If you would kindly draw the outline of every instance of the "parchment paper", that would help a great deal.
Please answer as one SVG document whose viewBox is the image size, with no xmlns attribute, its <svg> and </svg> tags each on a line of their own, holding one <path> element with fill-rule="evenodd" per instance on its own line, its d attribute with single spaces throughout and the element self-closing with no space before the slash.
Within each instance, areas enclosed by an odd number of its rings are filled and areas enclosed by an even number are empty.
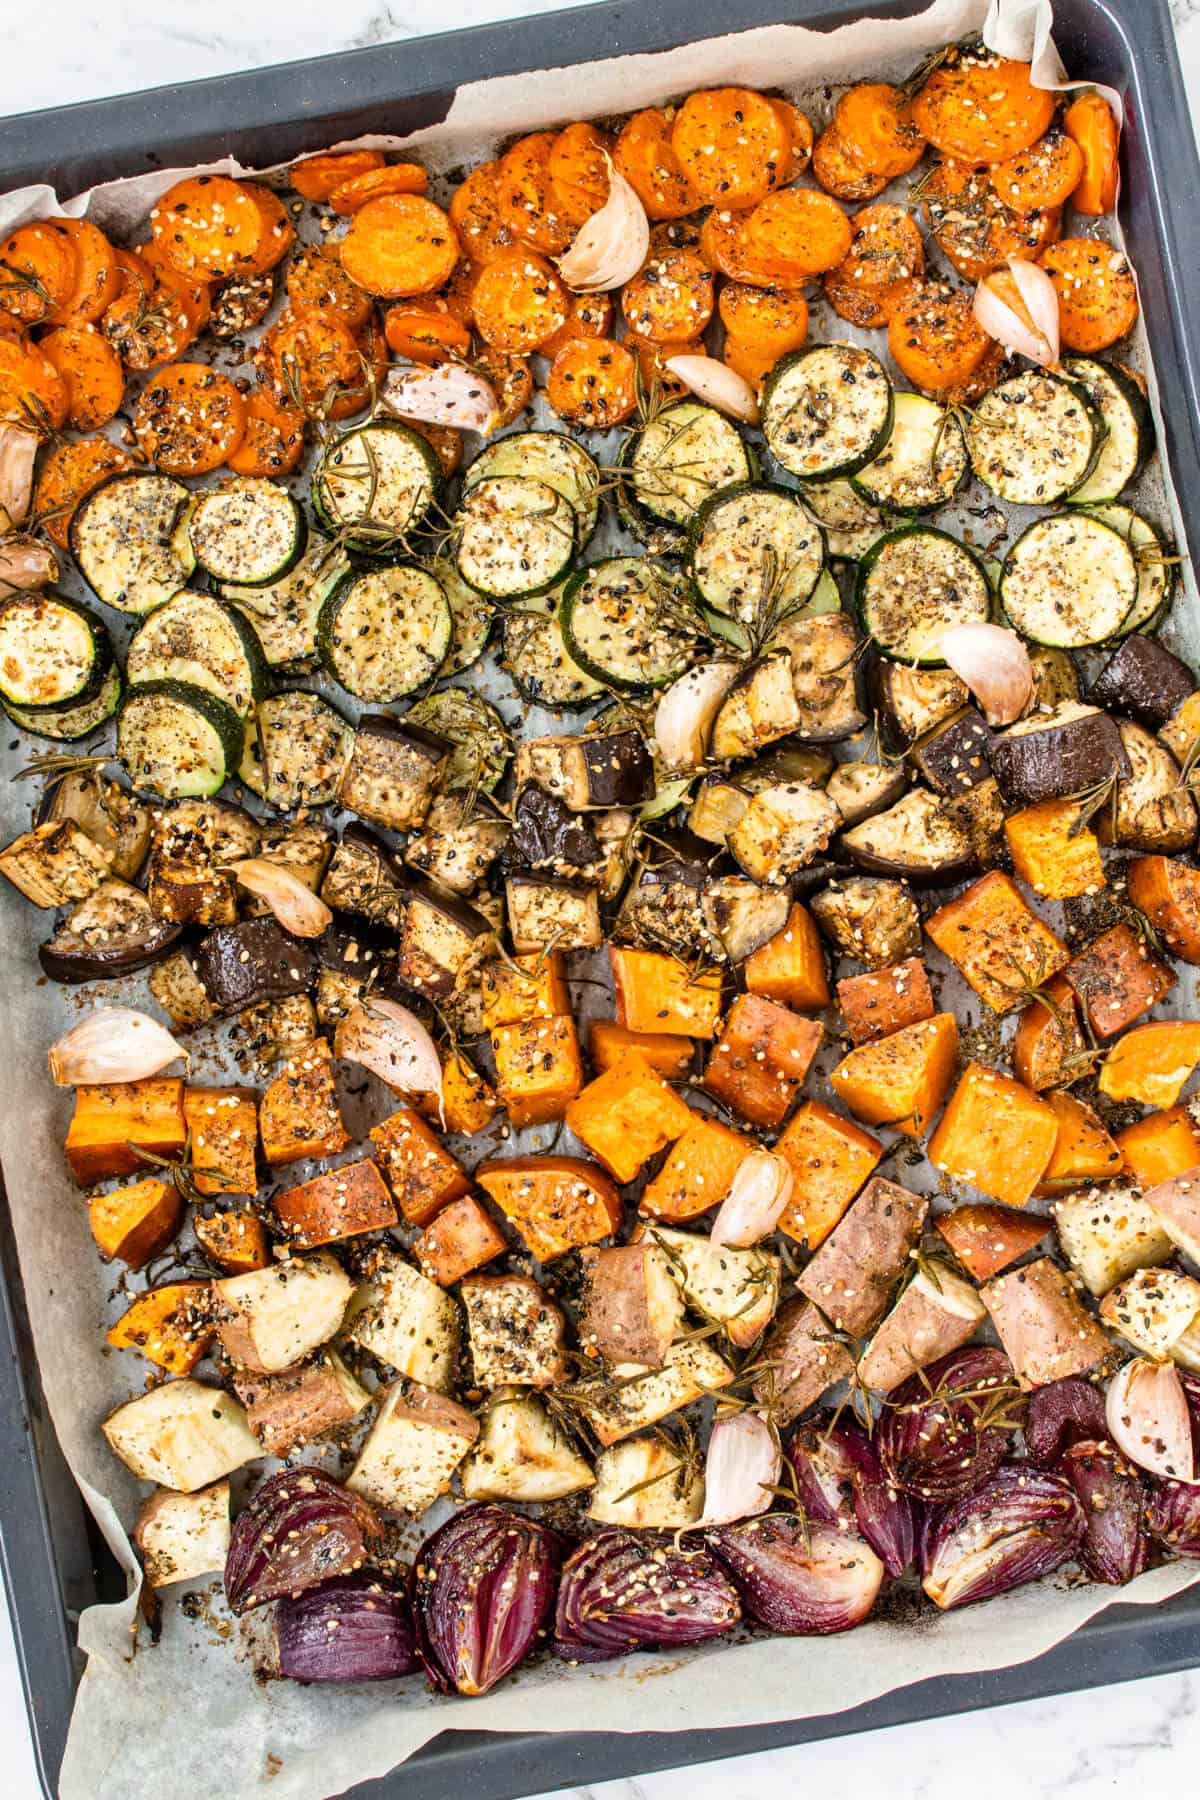
<svg viewBox="0 0 1200 1800">
<path fill-rule="evenodd" d="M 1044 1653 L 1111 1602 L 1112 1591 L 1063 1580 L 943 1617 L 900 1605 L 845 1638 L 719 1644 L 665 1660 L 644 1656 L 589 1670 L 535 1662 L 482 1701 L 431 1698 L 419 1677 L 375 1688 L 319 1689 L 255 1681 L 249 1665 L 259 1621 L 241 1633 L 203 1582 L 193 1618 L 169 1599 L 163 1640 L 130 1656 L 135 1600 L 87 1611 L 80 1622 L 80 1642 L 89 1659 L 72 1723 L 62 1780 L 63 1800 L 126 1800 L 136 1792 L 167 1800 L 240 1800 L 269 1793 L 289 1800 L 316 1800 L 382 1774 L 442 1730 L 686 1731 L 835 1713 L 917 1680 L 1009 1665 Z M 121 1307 L 113 1271 L 99 1268 L 80 1195 L 64 1174 L 61 1149 L 71 1098 L 49 1087 L 44 1050 L 77 1014 L 78 1000 L 33 979 L 48 920 L 4 885 L 0 909 L 6 952 L 0 970 L 6 1041 L 0 1147 L 43 1384 L 63 1450 L 107 1539 L 133 1579 L 137 1570 L 123 1529 L 144 1491 L 113 1459 L 96 1430 L 100 1419 L 138 1386 L 131 1358 L 101 1354 L 104 1327 Z M 863 18 L 829 35 L 783 25 L 705 41 L 662 54 L 620 57 L 571 70 L 534 71 L 461 89 L 446 122 L 407 139 L 372 138 L 387 148 L 418 145 L 433 169 L 447 169 L 477 146 L 521 130 L 658 103 L 700 86 L 733 83 L 791 89 L 820 124 L 829 112 L 831 88 L 867 74 L 898 79 L 932 49 L 980 29 L 1008 55 L 1032 55 L 1047 86 L 1063 79 L 1048 41 L 1048 7 L 995 0 L 940 0 L 921 15 L 899 23 Z M 121 238 L 138 237 L 151 203 L 184 171 L 169 170 L 111 184 L 63 203 L 45 186 L 0 199 L 0 228 L 58 211 L 89 216 Z M 5 841 L 27 825 L 30 790 L 11 783 L 31 749 L 14 731 L 0 754 L 0 823 Z M 1120 1593 L 1123 1604 L 1156 1605 L 1200 1577 L 1200 1564 L 1160 1567 Z M 193 1077 L 218 1080 L 227 1066 L 218 1039 L 193 1039 Z M 1174 612 L 1195 658 L 1196 618 L 1191 579 Z M 103 998 L 136 1004 L 145 991 L 137 979 L 110 988 Z M 1155 474 L 1156 510 L 1179 511 Z M 228 158 L 207 168 L 244 173 Z"/>
</svg>

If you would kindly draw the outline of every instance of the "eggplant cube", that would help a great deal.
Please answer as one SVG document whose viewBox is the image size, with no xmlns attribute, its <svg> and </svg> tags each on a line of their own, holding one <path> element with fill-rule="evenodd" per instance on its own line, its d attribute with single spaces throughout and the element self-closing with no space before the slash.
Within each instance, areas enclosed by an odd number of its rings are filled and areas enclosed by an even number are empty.
<svg viewBox="0 0 1200 1800">
<path fill-rule="evenodd" d="M 313 1004 L 307 995 L 296 994 L 260 1003 L 241 1012 L 238 1021 L 240 1040 L 249 1054 L 262 1066 L 267 1067 L 292 1057 L 318 1037 L 318 1025 Z"/>
<path fill-rule="evenodd" d="M 313 892 L 318 892 L 322 879 L 331 859 L 333 844 L 331 833 L 323 826 L 311 821 L 299 821 L 264 831 L 259 854 L 266 860 L 287 870 Z M 251 917 L 270 910 L 265 901 L 252 896 L 247 899 L 246 909 Z"/>
<path fill-rule="evenodd" d="M 452 747 L 445 739 L 386 715 L 371 715 L 360 720 L 350 757 L 339 782 L 338 799 L 342 806 L 372 824 L 398 831 L 408 831 L 422 826 L 448 764 Z"/>
<path fill-rule="evenodd" d="M 154 965 L 149 974 L 148 983 L 152 996 L 176 1026 L 185 1029 L 210 1021 L 216 1014 L 216 1009 L 194 967 L 191 958 L 183 951 L 176 951 Z"/>
<path fill-rule="evenodd" d="M 586 1248 L 579 1252 L 585 1278 L 578 1330 L 582 1344 L 612 1362 L 635 1362 L 648 1367 L 661 1367 L 683 1323 L 684 1304 L 667 1255 L 661 1246 L 651 1240 L 604 1249 Z"/>
<path fill-rule="evenodd" d="M 333 855 L 320 887 L 321 898 L 335 911 L 350 913 L 395 928 L 400 924 L 405 886 L 387 845 L 366 827 L 351 825 L 346 829 Z"/>
<path fill-rule="evenodd" d="M 703 918 L 709 947 L 717 947 L 730 964 L 741 963 L 786 927 L 790 912 L 790 896 L 778 888 L 762 886 L 747 877 L 732 875 L 720 877 L 706 885 L 702 899 Z"/>
<path fill-rule="evenodd" d="M 688 826 L 691 833 L 704 842 L 723 846 L 748 808 L 751 796 L 748 789 L 727 775 L 714 775 L 705 778 L 699 786 L 688 815 Z"/>
<path fill-rule="evenodd" d="M 1063 1255 L 1093 1295 L 1099 1298 L 1140 1269 L 1161 1265 L 1171 1258 L 1174 1246 L 1156 1212 L 1135 1187 L 1117 1183 L 1088 1188 L 1058 1201 L 1052 1208 L 1056 1232 Z"/>
<path fill-rule="evenodd" d="M 810 742 L 833 742 L 850 736 L 864 726 L 868 719 L 858 701 L 856 656 L 859 640 L 852 619 L 845 613 L 826 613 L 784 621 L 777 634 L 777 641 L 785 645 L 791 657 L 793 690 L 801 715 L 795 734 Z"/>
<path fill-rule="evenodd" d="M 509 876 L 504 885 L 508 921 L 514 949 L 519 954 L 535 952 L 547 946 L 565 950 L 597 948 L 604 942 L 597 889 L 593 886 L 531 874 Z"/>
<path fill-rule="evenodd" d="M 1129 775 L 1116 784 L 1114 808 L 1101 813 L 1096 825 L 1102 841 L 1150 853 L 1172 854 L 1190 849 L 1197 839 L 1197 808 L 1179 765 L 1168 749 L 1139 724 L 1122 720 L 1118 732 L 1129 763 Z"/>
<path fill-rule="evenodd" d="M 233 924 L 238 917 L 238 886 L 227 865 L 257 855 L 262 834 L 257 822 L 239 808 L 212 801 L 191 800 L 154 815 L 147 886 L 152 907 L 158 917 L 181 923 L 213 926 Z"/>
<path fill-rule="evenodd" d="M 921 922 L 916 903 L 909 889 L 900 881 L 868 877 L 853 877 L 832 883 L 810 901 L 812 913 L 839 953 L 862 962 L 867 969 L 880 969 L 919 953 L 921 946 Z"/>
<path fill-rule="evenodd" d="M 218 1334 L 228 1356 L 241 1367 L 256 1373 L 276 1373 L 291 1367 L 332 1338 L 340 1329 L 354 1286 L 334 1257 L 326 1251 L 307 1256 L 295 1256 L 271 1267 L 214 1282 L 213 1295 L 218 1311 Z"/>
<path fill-rule="evenodd" d="M 1007 803 L 1025 806 L 1090 790 L 1115 776 L 1125 781 L 1131 773 L 1128 755 L 1115 722 L 1098 708 L 1067 699 L 1049 712 L 1037 711 L 994 737 L 991 752 L 992 768 Z"/>
<path fill-rule="evenodd" d="M 746 1348 L 757 1340 L 771 1319 L 780 1294 L 781 1262 L 777 1254 L 755 1247 L 714 1246 L 708 1237 L 658 1224 L 640 1227 L 638 1237 L 658 1244 L 666 1255 L 685 1302 L 706 1320 L 718 1322 L 734 1347 Z"/>
<path fill-rule="evenodd" d="M 938 795 L 947 797 L 967 791 L 991 776 L 990 753 L 993 737 L 982 716 L 974 708 L 968 708 L 917 742 L 910 753 L 913 765 L 926 784 Z"/>
<path fill-rule="evenodd" d="M 948 803 L 922 788 L 914 787 L 890 808 L 843 832 L 840 843 L 852 862 L 868 871 L 907 877 L 913 881 L 942 884 L 952 881 L 972 867 L 973 851 L 967 831 L 949 814 Z"/>
<path fill-rule="evenodd" d="M 727 846 L 748 876 L 759 882 L 780 885 L 816 859 L 825 848 L 842 821 L 836 806 L 822 789 L 800 782 L 770 786 L 755 793 L 740 821 L 728 835 Z"/>
<path fill-rule="evenodd" d="M 543 1503 L 567 1497 L 592 1487 L 597 1477 L 538 1397 L 512 1387 L 496 1390 L 484 1410 L 479 1437 L 461 1471 L 462 1492 L 468 1500 Z"/>
<path fill-rule="evenodd" d="M 131 1537 L 140 1554 L 145 1577 L 152 1587 L 157 1588 L 223 1571 L 231 1537 L 229 1481 L 223 1479 L 192 1493 L 181 1493 L 159 1487 L 142 1505 Z"/>
<path fill-rule="evenodd" d="M 461 1319 L 459 1306 L 450 1295 L 397 1254 L 386 1254 L 377 1264 L 371 1276 L 354 1297 L 347 1336 L 378 1359 L 424 1387 L 448 1393 L 454 1385 L 460 1353 Z"/>
<path fill-rule="evenodd" d="M 907 785 L 903 765 L 854 761 L 837 765 L 826 786 L 828 797 L 839 807 L 845 827 L 850 827 L 860 823 L 891 806 L 902 797 Z"/>
<path fill-rule="evenodd" d="M 586 1516 L 595 1522 L 632 1529 L 679 1530 L 695 1524 L 702 1514 L 705 1490 L 702 1470 L 661 1436 L 633 1437 L 602 1450 L 596 1462 L 595 1485 Z"/>
<path fill-rule="evenodd" d="M 404 850 L 404 860 L 443 888 L 462 895 L 470 894 L 482 880 L 504 847 L 511 828 L 505 819 L 468 805 L 463 793 L 448 793 L 435 799 L 426 817 L 421 833 L 410 840 Z"/>
<path fill-rule="evenodd" d="M 595 807 L 634 807 L 654 792 L 653 764 L 641 736 L 633 731 L 526 739 L 518 748 L 514 765 L 515 786 L 518 791 L 531 782 L 560 798 L 575 812 Z"/>
<path fill-rule="evenodd" d="M 389 1511 L 420 1517 L 449 1487 L 453 1474 L 480 1434 L 476 1417 L 449 1397 L 416 1384 L 396 1383 L 388 1390 L 346 1485 L 353 1491 Z"/>
<path fill-rule="evenodd" d="M 494 931 L 486 916 L 461 898 L 427 884 L 412 888 L 405 903 L 396 973 L 404 983 L 434 998 L 446 997 L 464 984 L 465 976 L 487 956 L 494 945 Z"/>
<path fill-rule="evenodd" d="M 561 1382 L 566 1374 L 564 1314 L 531 1277 L 515 1276 L 471 1276 L 460 1284 L 467 1317 L 469 1340 L 476 1386 L 493 1388 L 514 1384 L 531 1387 L 549 1387 Z"/>
<path fill-rule="evenodd" d="M 114 1453 L 140 1479 L 154 1481 L 179 1492 L 191 1495 L 261 1456 L 261 1448 L 248 1426 L 243 1408 L 230 1394 L 186 1376 L 165 1382 L 116 1408 L 101 1425 L 102 1432 Z"/>
<path fill-rule="evenodd" d="M 791 655 L 786 649 L 764 657 L 752 665 L 733 682 L 716 716 L 709 751 L 715 760 L 729 761 L 754 755 L 760 748 L 798 730 L 803 723 L 804 715 L 794 689 Z"/>
<path fill-rule="evenodd" d="M 234 1379 L 235 1388 L 247 1411 L 247 1422 L 268 1456 L 285 1457 L 295 1446 L 316 1440 L 357 1417 L 371 1402 L 371 1396 L 332 1350 L 313 1361 L 275 1375 Z"/>
<path fill-rule="evenodd" d="M 114 856 L 91 839 L 73 821 L 54 821 L 38 826 L 14 840 L 0 854 L 0 873 L 29 900 L 41 908 L 52 908 L 89 897 L 110 874 Z"/>
</svg>

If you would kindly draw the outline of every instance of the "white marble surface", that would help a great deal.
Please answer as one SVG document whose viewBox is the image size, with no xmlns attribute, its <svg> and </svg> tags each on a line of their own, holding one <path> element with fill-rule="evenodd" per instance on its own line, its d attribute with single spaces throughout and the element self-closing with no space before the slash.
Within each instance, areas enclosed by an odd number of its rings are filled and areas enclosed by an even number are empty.
<svg viewBox="0 0 1200 1800">
<path fill-rule="evenodd" d="M 1123 1790 L 1145 1800 L 1193 1800 L 1200 1766 L 1200 1669 L 1191 1672 L 881 1732 L 570 1791 L 559 1800 L 789 1800 L 797 1784 L 830 1800 L 862 1795 L 896 1800 L 1008 1800 L 1070 1793 L 1072 1800 L 1097 1800 Z M 34 5 L 0 0 L 0 115 L 49 106 L 520 15 L 556 11 L 570 0 L 289 0 L 206 0 L 194 7 L 169 0 L 43 0 Z M 8 1800 L 34 1800 L 39 1793 L 8 1622 L 0 1593 L 0 1790 Z M 1200 116 L 1200 0 L 1172 0 L 1194 111 Z"/>
</svg>

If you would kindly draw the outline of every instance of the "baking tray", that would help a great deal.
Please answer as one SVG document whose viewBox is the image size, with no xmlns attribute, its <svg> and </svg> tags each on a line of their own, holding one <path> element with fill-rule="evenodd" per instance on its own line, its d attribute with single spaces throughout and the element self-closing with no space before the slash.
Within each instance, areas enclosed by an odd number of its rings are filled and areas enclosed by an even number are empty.
<svg viewBox="0 0 1200 1800">
<path fill-rule="evenodd" d="M 675 47 L 695 39 L 704 13 L 692 0 L 606 0 L 605 4 L 0 120 L 0 191 L 45 180 L 64 198 L 102 180 L 234 154 L 250 165 L 267 165 L 373 129 L 402 134 L 445 119 L 458 86 L 486 77 Z M 1189 1668 L 1200 1663 L 1199 1587 L 1151 1611 L 1115 1604 L 1049 1654 L 1012 1668 L 915 1684 L 848 1712 L 767 1726 L 708 1732 L 622 1734 L 444 1734 L 383 1780 L 355 1786 L 352 1800 L 396 1800 L 417 1790 L 424 1800 L 497 1800 L 862 1731 Z M 1122 224 L 1136 266 L 1164 409 L 1166 445 L 1190 555 L 1200 550 L 1200 303 L 1193 276 L 1200 263 L 1200 169 L 1167 0 L 1055 0 L 1055 39 L 1072 78 L 1107 83 L 1124 101 Z M 40 1388 L 16 1252 L 0 1183 L 0 1559 L 43 1789 L 54 1794 L 79 1671 L 74 1624 L 84 1606 L 124 1595 L 123 1577 L 96 1533 L 55 1438 Z M 724 0 L 712 35 L 785 21 L 830 30 L 860 15 L 900 19 L 923 11 L 924 0 Z"/>
</svg>

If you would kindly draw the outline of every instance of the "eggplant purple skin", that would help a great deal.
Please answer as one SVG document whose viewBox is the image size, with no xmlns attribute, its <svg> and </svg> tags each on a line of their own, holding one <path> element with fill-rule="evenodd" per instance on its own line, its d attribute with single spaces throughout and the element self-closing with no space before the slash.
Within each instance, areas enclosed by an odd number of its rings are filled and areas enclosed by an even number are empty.
<svg viewBox="0 0 1200 1800">
<path fill-rule="evenodd" d="M 1082 1441 L 1106 1439 L 1107 1431 L 1104 1395 L 1081 1377 L 1071 1376 L 1036 1389 L 1029 1395 L 1024 1432 L 1025 1448 L 1028 1459 L 1039 1466 L 1051 1468 L 1072 1445 Z"/>
<path fill-rule="evenodd" d="M 976 1422 L 995 1390 L 1017 1389 L 1011 1363 L 1001 1350 L 972 1344 L 941 1359 L 908 1380 L 890 1396 L 876 1425 L 876 1445 L 886 1481 L 901 1491 L 932 1505 L 951 1503 L 972 1492 L 992 1476 L 1008 1452 L 1011 1433 L 992 1424 L 979 1431 Z M 932 1400 L 931 1390 L 942 1396 Z"/>
<path fill-rule="evenodd" d="M 1125 780 L 1131 775 L 1131 765 L 1116 724 L 1107 713 L 1097 711 L 1057 724 L 1049 717 L 1044 729 L 1015 736 L 1006 731 L 995 736 L 991 748 L 992 769 L 1006 803 L 1025 806 L 1082 792 L 1108 780 L 1114 774 Z"/>
<path fill-rule="evenodd" d="M 939 796 L 950 797 L 967 791 L 989 777 L 993 734 L 980 713 L 973 708 L 968 708 L 914 744 L 909 757 L 927 785 Z"/>
<path fill-rule="evenodd" d="M 117 979 L 150 966 L 166 957 L 178 946 L 185 929 L 181 923 L 156 920 L 157 930 L 136 946 L 126 945 L 103 950 L 73 951 L 56 950 L 54 936 L 38 948 L 38 957 L 41 968 L 48 978 L 60 984 L 73 985 L 99 980 Z"/>
<path fill-rule="evenodd" d="M 315 983 L 318 958 L 307 942 L 288 933 L 272 918 L 257 918 L 211 929 L 197 947 L 193 960 L 196 973 L 219 1014 L 239 1012 L 261 1002 L 307 992 Z"/>
<path fill-rule="evenodd" d="M 225 1592 L 230 1609 L 237 1615 L 270 1601 L 301 1593 L 360 1568 L 383 1533 L 383 1525 L 371 1505 L 316 1468 L 305 1467 L 282 1471 L 264 1483 L 234 1522 L 225 1567 Z"/>
<path fill-rule="evenodd" d="M 871 1547 L 852 1533 L 795 1515 L 771 1515 L 744 1523 L 718 1528 L 705 1534 L 713 1554 L 729 1573 L 749 1617 L 781 1635 L 827 1635 L 853 1629 L 870 1615 L 884 1578 L 884 1566 Z"/>
<path fill-rule="evenodd" d="M 1131 717 L 1153 730 L 1159 730 L 1197 686 L 1195 677 L 1186 664 L 1155 639 L 1134 632 L 1125 639 L 1097 676 L 1089 697 L 1094 704 Z"/>
<path fill-rule="evenodd" d="M 303 1683 L 353 1683 L 398 1679 L 421 1668 L 408 1593 L 394 1591 L 362 1572 L 333 1579 L 301 1594 L 279 1600 L 274 1618 L 279 1671 L 287 1679 Z"/>
<path fill-rule="evenodd" d="M 681 1648 L 724 1635 L 743 1615 L 736 1588 L 712 1558 L 695 1548 L 680 1551 L 670 1534 L 631 1533 L 609 1528 L 580 1543 L 563 1565 L 556 1604 L 554 1653 L 565 1660 L 583 1662 L 603 1661 L 637 1650 Z"/>
<path fill-rule="evenodd" d="M 590 804 L 594 806 L 634 806 L 653 795 L 654 775 L 652 760 L 643 739 L 635 730 L 622 732 L 584 735 L 580 740 L 587 777 Z"/>
<path fill-rule="evenodd" d="M 1091 1580 L 1108 1585 L 1124 1585 L 1146 1570 L 1150 1557 L 1145 1511 L 1146 1495 L 1142 1478 L 1109 1440 L 1080 1440 L 1065 1451 L 1056 1464 L 1056 1472 L 1070 1482 L 1085 1512 L 1086 1526 L 1080 1557 Z"/>
<path fill-rule="evenodd" d="M 856 1420 L 834 1422 L 829 1416 L 802 1425 L 793 1435 L 785 1452 L 792 1470 L 800 1502 L 807 1517 L 843 1530 L 856 1530 L 882 1560 L 889 1576 L 899 1578 L 913 1563 L 917 1537 L 917 1502 L 887 1481 L 875 1443 Z"/>
<path fill-rule="evenodd" d="M 1046 1575 L 1080 1553 L 1086 1535 L 1087 1514 L 1071 1482 L 1061 1475 L 1016 1462 L 1001 1464 L 980 1487 L 956 1500 L 927 1519 L 922 1546 L 922 1584 L 928 1596 L 944 1611 L 994 1598 Z M 986 1561 L 951 1594 L 948 1590 L 957 1572 L 982 1552 Z"/>
<path fill-rule="evenodd" d="M 423 1544 L 413 1567 L 412 1600 L 419 1652 L 430 1684 L 436 1691 L 474 1696 L 485 1694 L 516 1667 L 534 1646 L 553 1608 L 563 1549 L 558 1535 L 534 1520 L 489 1502 L 467 1507 L 444 1524 Z"/>
<path fill-rule="evenodd" d="M 584 818 L 572 812 L 558 796 L 531 783 L 523 787 L 515 803 L 513 829 L 498 859 L 499 871 L 505 875 L 527 870 L 587 869 L 601 861 L 601 847 L 594 831 Z"/>
</svg>

